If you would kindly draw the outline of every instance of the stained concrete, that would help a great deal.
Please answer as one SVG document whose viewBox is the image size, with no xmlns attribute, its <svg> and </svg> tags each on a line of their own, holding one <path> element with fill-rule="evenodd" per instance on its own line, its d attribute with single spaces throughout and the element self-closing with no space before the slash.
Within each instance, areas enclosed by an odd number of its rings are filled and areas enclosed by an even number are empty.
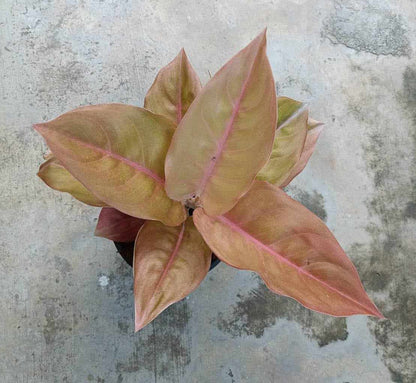
<svg viewBox="0 0 416 383">
<path fill-rule="evenodd" d="M 82 382 L 118 383 L 141 382 L 217 382 L 236 383 L 301 382 L 416 382 L 416 208 L 416 8 L 413 0 L 374 0 L 211 1 L 45 1 L 0 0 L 0 183 L 0 381 L 5 383 Z M 140 105 L 159 68 L 173 58 L 183 45 L 203 81 L 264 27 L 268 25 L 268 52 L 279 93 L 308 102 L 313 116 L 327 124 L 310 164 L 288 191 L 326 221 L 356 265 L 367 290 L 388 320 L 377 320 L 364 317 L 332 318 L 308 311 L 289 299 L 271 294 L 253 273 L 234 270 L 221 263 L 190 297 L 173 306 L 142 331 L 134 335 L 133 316 L 132 273 L 109 242 L 92 235 L 99 211 L 45 187 L 35 175 L 46 148 L 41 138 L 30 129 L 32 123 L 48 120 L 79 105 L 118 102 Z"/>
</svg>

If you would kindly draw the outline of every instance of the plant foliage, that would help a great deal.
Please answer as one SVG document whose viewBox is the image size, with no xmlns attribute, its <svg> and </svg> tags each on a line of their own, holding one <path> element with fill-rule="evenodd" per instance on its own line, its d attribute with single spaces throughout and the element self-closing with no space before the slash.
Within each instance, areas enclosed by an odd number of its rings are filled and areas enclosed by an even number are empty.
<svg viewBox="0 0 416 383">
<path fill-rule="evenodd" d="M 140 330 L 170 305 L 182 299 L 199 285 L 209 270 L 212 251 L 228 265 L 258 273 L 272 292 L 293 298 L 308 308 L 334 316 L 365 315 L 383 317 L 365 292 L 355 268 L 325 224 L 311 212 L 287 195 L 282 189 L 306 166 L 322 130 L 322 124 L 310 118 L 304 104 L 286 97 L 276 97 L 274 80 L 266 52 L 266 31 L 228 61 L 203 88 L 183 49 L 174 60 L 160 71 L 146 96 L 144 108 L 120 104 L 107 104 L 82 107 L 66 113 L 51 121 L 33 126 L 44 138 L 52 153 L 41 166 L 38 175 L 51 188 L 68 193 L 86 204 L 102 207 L 95 234 L 119 242 L 135 241 L 134 262 L 135 328 Z"/>
</svg>

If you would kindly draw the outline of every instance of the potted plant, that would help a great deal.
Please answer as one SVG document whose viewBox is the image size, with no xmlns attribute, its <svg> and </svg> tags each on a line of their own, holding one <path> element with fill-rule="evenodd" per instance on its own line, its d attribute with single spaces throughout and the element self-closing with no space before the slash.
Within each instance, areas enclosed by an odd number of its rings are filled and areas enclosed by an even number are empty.
<svg viewBox="0 0 416 383">
<path fill-rule="evenodd" d="M 266 54 L 266 32 L 264 31 L 222 67 L 203 88 L 183 49 L 174 60 L 160 71 L 145 98 L 144 108 L 120 104 L 108 104 L 82 107 L 66 113 L 51 121 L 33 126 L 44 138 L 51 152 L 39 169 L 39 176 L 52 188 L 69 193 L 84 203 L 102 207 L 95 233 L 119 243 L 136 242 L 129 250 L 134 253 L 135 328 L 139 331 L 170 305 L 184 298 L 200 284 L 209 270 L 213 253 L 229 266 L 257 272 L 272 292 L 293 298 L 310 309 L 334 316 L 369 315 L 382 318 L 381 314 L 365 292 L 355 268 L 325 224 L 316 216 L 282 190 L 305 166 L 313 151 L 322 127 L 320 123 L 310 118 L 304 104 L 288 98 L 276 96 L 273 76 Z"/>
</svg>

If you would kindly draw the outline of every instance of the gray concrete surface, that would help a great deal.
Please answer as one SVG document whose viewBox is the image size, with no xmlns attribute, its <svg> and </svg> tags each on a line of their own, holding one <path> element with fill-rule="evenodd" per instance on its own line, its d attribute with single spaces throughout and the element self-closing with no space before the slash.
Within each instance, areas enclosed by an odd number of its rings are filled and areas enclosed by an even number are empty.
<svg viewBox="0 0 416 383">
<path fill-rule="evenodd" d="M 0 0 L 0 383 L 67 382 L 127 383 L 134 382 L 221 382 L 230 383 L 309 382 L 330 383 L 416 382 L 416 52 L 416 3 L 412 0 L 285 0 L 231 1 L 107 0 Z M 309 102 L 314 117 L 326 122 L 326 129 L 308 169 L 293 184 L 289 191 L 325 219 L 357 266 L 366 289 L 389 320 L 382 321 L 361 317 L 336 319 L 308 311 L 291 300 L 270 294 L 253 274 L 219 265 L 190 297 L 172 307 L 141 332 L 134 335 L 133 316 L 132 272 L 117 255 L 112 243 L 92 236 L 98 211 L 45 187 L 35 175 L 46 146 L 30 127 L 32 123 L 47 120 L 81 105 L 116 101 L 140 105 L 159 68 L 173 58 L 183 45 L 204 81 L 264 27 L 268 26 L 268 51 L 279 93 Z"/>
</svg>

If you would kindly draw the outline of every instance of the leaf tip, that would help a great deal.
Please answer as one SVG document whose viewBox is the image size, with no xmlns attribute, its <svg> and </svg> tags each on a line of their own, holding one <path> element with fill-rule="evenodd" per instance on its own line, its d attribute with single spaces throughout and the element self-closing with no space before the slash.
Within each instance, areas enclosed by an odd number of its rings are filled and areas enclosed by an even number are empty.
<svg viewBox="0 0 416 383">
<path fill-rule="evenodd" d="M 254 49 L 261 49 L 261 47 L 263 47 L 267 44 L 266 37 L 267 31 L 267 27 L 266 27 L 252 40 L 246 48 L 250 46 L 255 47 L 257 47 Z"/>
<path fill-rule="evenodd" d="M 320 128 L 320 130 L 322 130 L 325 123 L 314 119 L 309 117 L 308 120 L 308 129 L 311 130 L 316 128 Z"/>
<path fill-rule="evenodd" d="M 378 309 L 375 305 L 376 304 L 373 304 L 373 308 L 370 315 L 375 317 L 379 319 L 387 319 Z"/>
<path fill-rule="evenodd" d="M 260 33 L 258 36 L 258 38 L 262 44 L 263 43 L 266 44 L 267 36 L 267 27 L 265 27 Z"/>
<path fill-rule="evenodd" d="M 138 315 L 138 313 L 136 313 L 135 322 L 135 333 L 139 331 L 149 324 L 151 322 L 147 320 L 146 319 L 146 318 L 142 316 Z"/>
<path fill-rule="evenodd" d="M 182 62 L 187 60 L 187 55 L 185 51 L 184 47 L 182 47 L 176 57 L 176 59 Z"/>
<path fill-rule="evenodd" d="M 378 318 L 379 319 L 386 319 L 384 315 L 382 314 L 374 303 L 368 295 L 366 293 L 366 303 L 362 302 L 361 307 L 363 309 L 364 309 L 361 313 L 361 314 Z"/>
<path fill-rule="evenodd" d="M 266 45 L 267 41 L 267 27 L 265 27 L 260 33 L 258 36 L 259 39 L 262 44 Z"/>
<path fill-rule="evenodd" d="M 39 133 L 42 133 L 42 130 L 46 129 L 45 128 L 44 124 L 42 123 L 37 123 L 39 124 L 34 124 L 32 125 L 33 129 Z"/>
</svg>

